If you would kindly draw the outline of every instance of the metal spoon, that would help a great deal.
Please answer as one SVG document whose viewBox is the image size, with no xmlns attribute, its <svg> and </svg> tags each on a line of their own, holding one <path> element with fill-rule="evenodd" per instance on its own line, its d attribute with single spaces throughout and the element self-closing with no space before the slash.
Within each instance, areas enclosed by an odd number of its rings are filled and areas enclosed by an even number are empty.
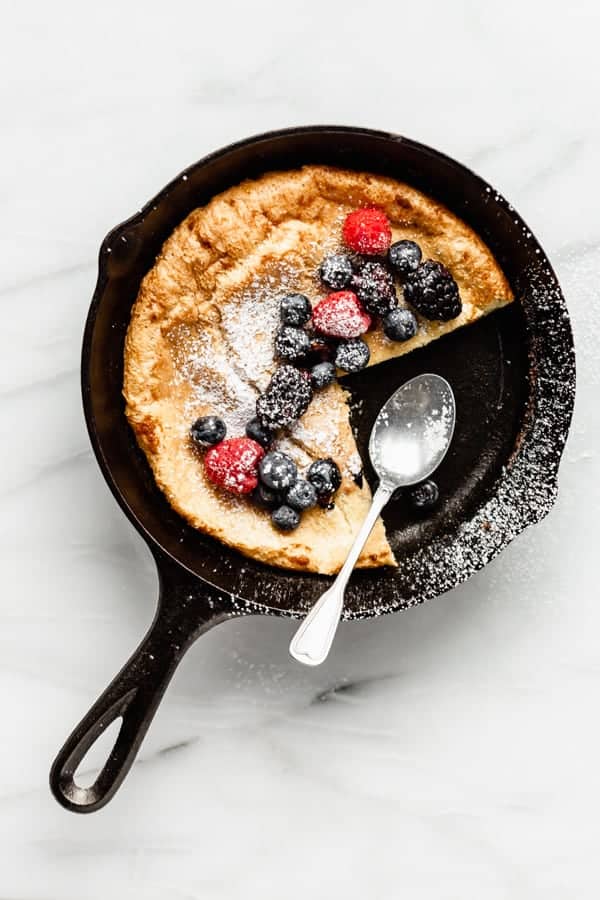
<svg viewBox="0 0 600 900">
<path fill-rule="evenodd" d="M 442 377 L 432 374 L 423 374 L 407 382 L 392 395 L 379 412 L 371 433 L 369 444 L 369 454 L 379 479 L 379 485 L 373 497 L 372 505 L 343 566 L 333 584 L 322 596 L 308 614 L 296 633 L 290 645 L 290 653 L 297 661 L 310 666 L 319 665 L 326 659 L 332 644 L 342 612 L 346 585 L 363 548 L 381 511 L 397 488 L 413 485 L 429 477 L 444 458 L 453 436 L 455 421 L 455 401 L 451 387 Z"/>
</svg>

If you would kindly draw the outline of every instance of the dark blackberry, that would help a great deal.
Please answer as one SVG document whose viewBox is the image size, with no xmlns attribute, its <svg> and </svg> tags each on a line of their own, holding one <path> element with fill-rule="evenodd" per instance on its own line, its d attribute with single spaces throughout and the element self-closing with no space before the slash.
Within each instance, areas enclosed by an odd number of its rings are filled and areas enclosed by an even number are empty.
<svg viewBox="0 0 600 900">
<path fill-rule="evenodd" d="M 412 312 L 405 308 L 397 308 L 390 311 L 383 319 L 382 324 L 384 333 L 390 340 L 397 341 L 405 341 L 415 336 L 418 327 L 416 318 Z"/>
<path fill-rule="evenodd" d="M 304 329 L 285 325 L 277 332 L 275 343 L 275 349 L 276 355 L 280 358 L 294 361 L 302 359 L 311 349 L 311 344 L 309 336 Z"/>
<path fill-rule="evenodd" d="M 197 419 L 191 427 L 190 432 L 191 437 L 194 442 L 202 446 L 217 444 L 225 438 L 226 432 L 226 427 L 224 421 L 215 416 L 204 416 Z"/>
<path fill-rule="evenodd" d="M 337 491 L 341 484 L 342 479 L 339 468 L 332 458 L 325 458 L 314 461 L 308 469 L 307 478 L 315 489 L 319 499 L 326 498 Z"/>
<path fill-rule="evenodd" d="M 273 451 L 266 454 L 260 462 L 258 467 L 260 480 L 266 487 L 273 491 L 283 491 L 289 489 L 296 481 L 298 476 L 297 467 L 293 460 L 286 454 L 280 451 Z"/>
<path fill-rule="evenodd" d="M 353 289 L 369 313 L 380 315 L 384 315 L 397 305 L 397 297 L 393 277 L 383 262 L 375 261 L 369 261 L 362 264 L 357 275 L 353 276 L 352 285 Z"/>
<path fill-rule="evenodd" d="M 321 389 L 331 384 L 335 379 L 335 366 L 331 363 L 326 361 L 316 364 L 311 370 L 311 378 L 312 384 L 315 389 Z"/>
<path fill-rule="evenodd" d="M 422 253 L 420 247 L 415 242 L 408 240 L 401 240 L 392 244 L 388 252 L 388 259 L 391 266 L 394 271 L 402 280 L 413 271 L 416 270 L 422 259 Z"/>
<path fill-rule="evenodd" d="M 410 492 L 410 500 L 413 507 L 420 512 L 424 512 L 430 510 L 437 504 L 439 497 L 439 489 L 437 485 L 433 480 L 429 479 L 413 488 Z"/>
<path fill-rule="evenodd" d="M 337 367 L 347 372 L 358 372 L 366 367 L 370 358 L 370 351 L 368 346 L 362 339 L 358 338 L 340 343 L 336 351 L 335 358 L 335 363 Z"/>
<path fill-rule="evenodd" d="M 315 506 L 317 502 L 317 495 L 315 487 L 310 482 L 303 479 L 298 479 L 287 492 L 285 496 L 285 500 L 286 504 L 299 511 L 303 511 L 311 508 Z"/>
<path fill-rule="evenodd" d="M 247 436 L 267 449 L 272 442 L 273 436 L 271 431 L 263 426 L 257 416 L 247 423 L 245 430 Z"/>
<path fill-rule="evenodd" d="M 431 320 L 448 321 L 456 317 L 460 314 L 462 307 L 457 284 L 449 271 L 442 263 L 431 260 L 426 260 L 407 278 L 404 287 L 404 297 L 424 317 Z"/>
<path fill-rule="evenodd" d="M 283 365 L 276 370 L 265 393 L 259 396 L 256 405 L 257 415 L 263 427 L 273 431 L 290 425 L 299 419 L 309 406 L 313 393 L 309 377 L 294 367 L 287 365 Z"/>
<path fill-rule="evenodd" d="M 344 254 L 329 254 L 323 261 L 319 269 L 319 275 L 322 282 L 328 287 L 335 291 L 341 290 L 345 288 L 349 285 L 353 275 L 353 267 L 350 257 Z"/>
<path fill-rule="evenodd" d="M 283 296 L 280 303 L 280 318 L 284 324 L 297 327 L 306 324 L 310 319 L 312 312 L 310 301 L 305 295 L 295 293 Z"/>
<path fill-rule="evenodd" d="M 281 505 L 282 501 L 280 495 L 276 492 L 271 490 L 261 483 L 260 482 L 253 492 L 251 496 L 256 505 L 264 509 L 271 510 Z"/>
<path fill-rule="evenodd" d="M 292 531 L 296 529 L 300 522 L 300 516 L 299 512 L 287 505 L 283 505 L 273 510 L 271 518 L 273 524 L 278 530 L 286 532 Z"/>
</svg>

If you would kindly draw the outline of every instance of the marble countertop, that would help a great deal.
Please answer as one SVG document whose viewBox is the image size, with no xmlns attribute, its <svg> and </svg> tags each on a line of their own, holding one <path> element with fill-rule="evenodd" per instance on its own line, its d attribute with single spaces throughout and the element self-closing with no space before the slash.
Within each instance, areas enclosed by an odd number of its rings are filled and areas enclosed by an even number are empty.
<svg viewBox="0 0 600 900">
<path fill-rule="evenodd" d="M 598 864 L 600 621 L 596 567 L 599 499 L 600 253 L 598 4 L 575 0 L 563 7 L 526 0 L 381 5 L 379 9 L 349 2 L 220 4 L 83 4 L 39 1 L 9 5 L 3 15 L 0 298 L 2 302 L 0 524 L 1 531 L 0 684 L 3 718 L 0 746 L 0 897 L 4 900 L 164 900 L 327 897 L 428 900 L 595 900 L 600 892 Z M 80 405 L 78 371 L 82 327 L 95 281 L 97 248 L 106 231 L 134 211 L 185 165 L 231 141 L 269 128 L 316 122 L 365 125 L 395 131 L 429 143 L 470 164 L 512 201 L 546 248 L 559 275 L 572 316 L 578 351 L 578 399 L 555 510 L 470 582 L 438 600 L 393 618 L 343 626 L 331 659 L 319 670 L 303 670 L 286 656 L 292 622 L 259 618 L 225 623 L 194 645 L 177 674 L 130 776 L 113 803 L 92 817 L 76 817 L 57 806 L 47 788 L 48 765 L 67 734 L 133 649 L 151 618 L 157 587 L 151 556 L 110 497 L 88 446 Z"/>
</svg>

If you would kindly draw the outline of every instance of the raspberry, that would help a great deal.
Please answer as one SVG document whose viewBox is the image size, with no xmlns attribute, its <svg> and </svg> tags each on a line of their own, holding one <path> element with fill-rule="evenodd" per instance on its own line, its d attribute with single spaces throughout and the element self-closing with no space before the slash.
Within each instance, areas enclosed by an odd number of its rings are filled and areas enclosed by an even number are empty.
<svg viewBox="0 0 600 900">
<path fill-rule="evenodd" d="M 344 339 L 357 337 L 367 331 L 371 325 L 371 318 L 365 311 L 356 294 L 350 291 L 340 291 L 326 296 L 317 304 L 313 311 L 313 324 L 318 331 L 329 336 Z"/>
<path fill-rule="evenodd" d="M 367 255 L 377 255 L 386 253 L 391 243 L 391 227 L 386 215 L 382 211 L 375 208 L 362 208 L 352 212 L 346 217 L 343 227 L 343 238 L 346 245 L 356 252 Z"/>
<path fill-rule="evenodd" d="M 213 483 L 232 493 L 241 495 L 251 493 L 258 485 L 258 464 L 265 454 L 264 449 L 255 441 L 245 437 L 227 439 L 212 447 L 206 454 L 204 461 L 205 470 L 208 477 Z"/>
</svg>

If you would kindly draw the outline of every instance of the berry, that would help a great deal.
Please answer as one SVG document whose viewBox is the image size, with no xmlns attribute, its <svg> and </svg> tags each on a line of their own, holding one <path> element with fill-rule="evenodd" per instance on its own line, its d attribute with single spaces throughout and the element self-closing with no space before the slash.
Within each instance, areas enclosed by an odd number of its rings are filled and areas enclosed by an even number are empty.
<svg viewBox="0 0 600 900">
<path fill-rule="evenodd" d="M 343 238 L 346 245 L 356 252 L 367 255 L 374 255 L 383 254 L 388 250 L 391 240 L 391 227 L 386 215 L 380 210 L 373 208 L 362 208 L 352 212 L 346 217 L 343 227 Z"/>
<path fill-rule="evenodd" d="M 252 498 L 259 507 L 270 510 L 280 506 L 282 501 L 279 495 L 275 492 L 270 490 L 260 482 L 252 493 Z"/>
<path fill-rule="evenodd" d="M 226 432 L 226 427 L 224 422 L 219 418 L 215 416 L 204 416 L 197 419 L 190 429 L 190 434 L 193 441 L 198 444 L 203 445 L 213 445 L 219 443 L 225 438 Z"/>
<path fill-rule="evenodd" d="M 405 341 L 415 336 L 418 327 L 416 318 L 412 312 L 405 308 L 395 308 L 388 313 L 384 318 L 382 323 L 384 333 L 390 340 L 397 341 Z"/>
<path fill-rule="evenodd" d="M 414 241 L 406 240 L 401 240 L 391 244 L 388 254 L 388 259 L 391 266 L 396 273 L 402 280 L 411 272 L 416 270 L 421 261 L 422 255 L 421 249 Z"/>
<path fill-rule="evenodd" d="M 330 458 L 318 459 L 310 465 L 307 475 L 308 480 L 313 486 L 319 498 L 327 497 L 339 489 L 342 480 L 340 471 L 336 463 Z"/>
<path fill-rule="evenodd" d="M 311 371 L 311 378 L 312 384 L 315 389 L 321 389 L 331 384 L 335 379 L 335 366 L 329 362 L 325 361 L 315 365 Z"/>
<path fill-rule="evenodd" d="M 321 280 L 325 285 L 333 290 L 339 291 L 347 287 L 351 280 L 353 273 L 353 269 L 351 260 L 346 254 L 329 254 L 323 261 L 319 269 L 319 275 Z"/>
<path fill-rule="evenodd" d="M 265 393 L 259 396 L 256 405 L 257 415 L 263 427 L 272 430 L 289 426 L 297 420 L 307 409 L 312 398 L 312 389 L 309 378 L 299 370 L 289 365 L 283 365 L 276 370 Z"/>
<path fill-rule="evenodd" d="M 275 342 L 275 350 L 278 357 L 290 360 L 298 360 L 305 356 L 311 349 L 311 344 L 310 339 L 306 332 L 301 328 L 297 328 L 289 325 L 285 325 L 278 331 Z"/>
<path fill-rule="evenodd" d="M 410 499 L 413 506 L 416 510 L 423 511 L 429 510 L 435 506 L 439 498 L 439 489 L 436 483 L 430 479 L 418 485 L 410 491 Z"/>
<path fill-rule="evenodd" d="M 268 488 L 275 491 L 281 491 L 286 490 L 292 486 L 296 481 L 298 476 L 297 467 L 293 460 L 286 454 L 280 451 L 273 451 L 264 456 L 259 465 L 259 473 L 261 481 Z"/>
<path fill-rule="evenodd" d="M 280 302 L 280 318 L 284 324 L 297 327 L 306 324 L 309 320 L 311 316 L 311 305 L 309 299 L 304 295 L 296 293 L 283 296 Z"/>
<path fill-rule="evenodd" d="M 337 367 L 347 372 L 358 372 L 366 367 L 370 358 L 370 351 L 368 346 L 362 339 L 355 339 L 340 344 L 336 350 L 335 359 L 335 363 Z"/>
<path fill-rule="evenodd" d="M 367 261 L 361 267 L 358 274 L 353 278 L 353 286 L 359 299 L 370 313 L 384 315 L 397 305 L 397 297 L 393 277 L 387 268 L 382 262 L 374 261 Z"/>
<path fill-rule="evenodd" d="M 271 515 L 272 522 L 275 527 L 282 531 L 292 531 L 296 529 L 300 522 L 300 514 L 294 509 L 287 505 L 283 505 L 273 511 Z"/>
<path fill-rule="evenodd" d="M 457 284 L 451 274 L 445 266 L 439 262 L 426 259 L 407 279 L 404 286 L 404 295 L 407 301 L 420 313 L 426 318 L 432 320 L 448 321 L 456 317 L 460 314 L 462 307 Z"/>
<path fill-rule="evenodd" d="M 264 450 L 257 442 L 245 437 L 225 440 L 208 450 L 204 460 L 205 470 L 208 478 L 215 484 L 235 494 L 246 494 L 252 492 L 258 484 L 257 468 L 264 455 Z"/>
<path fill-rule="evenodd" d="M 298 479 L 295 483 L 288 491 L 285 498 L 285 502 L 291 507 L 299 511 L 303 511 L 311 508 L 315 506 L 317 502 L 317 495 L 315 487 L 310 482 L 303 479 Z"/>
<path fill-rule="evenodd" d="M 248 422 L 245 428 L 245 432 L 247 436 L 258 443 L 265 448 L 269 446 L 273 440 L 273 436 L 271 431 L 263 426 L 258 418 L 254 418 Z"/>
<path fill-rule="evenodd" d="M 357 337 L 367 331 L 371 324 L 371 318 L 364 310 L 356 294 L 350 291 L 340 291 L 328 295 L 321 300 L 313 310 L 313 323 L 316 329 L 322 333 L 332 337 L 347 339 Z"/>
</svg>

